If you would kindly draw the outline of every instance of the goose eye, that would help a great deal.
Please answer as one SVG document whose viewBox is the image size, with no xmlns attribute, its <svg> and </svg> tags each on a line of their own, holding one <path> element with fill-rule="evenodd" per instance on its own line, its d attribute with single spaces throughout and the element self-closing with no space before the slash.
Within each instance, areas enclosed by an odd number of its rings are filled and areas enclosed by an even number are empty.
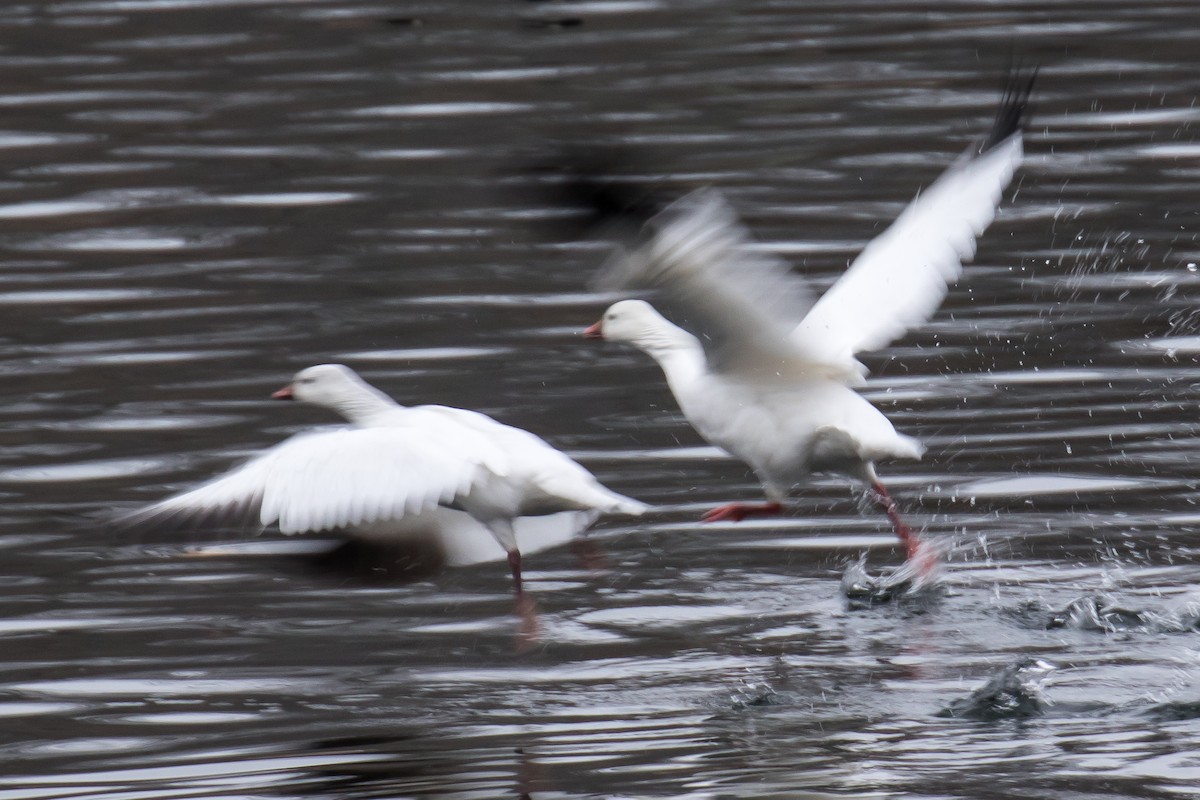
<svg viewBox="0 0 1200 800">
<path fill-rule="evenodd" d="M 606 320 L 611 321 L 616 319 L 617 315 L 615 313 L 606 315 Z"/>
</svg>

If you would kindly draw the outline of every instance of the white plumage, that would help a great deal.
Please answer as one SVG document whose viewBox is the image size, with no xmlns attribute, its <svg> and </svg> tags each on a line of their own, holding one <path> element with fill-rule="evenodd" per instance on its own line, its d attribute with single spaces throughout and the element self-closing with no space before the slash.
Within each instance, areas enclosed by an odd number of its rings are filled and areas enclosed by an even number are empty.
<svg viewBox="0 0 1200 800">
<path fill-rule="evenodd" d="M 641 514 L 647 506 L 604 488 L 587 470 L 536 436 L 475 412 L 441 406 L 402 407 L 342 365 L 321 365 L 298 372 L 291 385 L 275 393 L 275 398 L 301 400 L 338 411 L 353 425 L 298 434 L 226 474 L 196 488 L 121 517 L 121 526 L 199 527 L 205 525 L 276 526 L 287 535 L 338 529 L 372 540 L 422 539 L 439 547 L 450 565 L 470 564 L 507 555 L 520 592 L 520 541 L 523 528 L 529 531 L 538 550 L 569 539 L 592 523 L 599 513 Z"/>
<path fill-rule="evenodd" d="M 986 142 L 969 150 L 909 204 L 896 221 L 860 253 L 843 276 L 815 304 L 807 286 L 786 264 L 752 247 L 749 234 L 726 201 L 714 189 L 695 190 L 649 219 L 635 242 L 617 251 L 599 281 L 607 288 L 653 288 L 678 316 L 688 331 L 668 321 L 644 300 L 616 302 L 585 335 L 632 343 L 658 361 L 686 418 L 704 438 L 748 463 L 763 483 L 770 503 L 761 505 L 731 504 L 709 511 L 706 520 L 739 520 L 750 514 L 779 513 L 789 491 L 813 471 L 834 471 L 862 480 L 872 487 L 912 557 L 919 543 L 900 519 L 895 506 L 875 474 L 874 461 L 886 458 L 920 458 L 923 449 L 917 440 L 897 432 L 887 418 L 851 388 L 862 384 L 866 372 L 855 355 L 884 346 L 930 317 L 975 251 L 975 240 L 993 219 L 1002 193 L 1023 158 L 1021 122 L 1032 81 L 1015 77 Z"/>
<path fill-rule="evenodd" d="M 974 258 L 977 239 L 993 220 L 1003 192 L 1023 158 L 1023 141 L 1019 130 L 980 156 L 966 154 L 912 201 L 892 225 L 864 248 L 848 270 L 821 298 L 792 333 L 794 339 L 841 362 L 850 362 L 855 354 L 884 347 L 914 327 L 927 321 L 941 304 L 949 286 L 961 276 L 963 262 Z"/>
</svg>

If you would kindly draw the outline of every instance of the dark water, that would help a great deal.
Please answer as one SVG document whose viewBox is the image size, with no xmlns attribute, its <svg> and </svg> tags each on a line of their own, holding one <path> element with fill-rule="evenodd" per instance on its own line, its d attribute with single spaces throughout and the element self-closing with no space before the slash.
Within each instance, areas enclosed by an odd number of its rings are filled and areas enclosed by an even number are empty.
<svg viewBox="0 0 1200 800">
<path fill-rule="evenodd" d="M 74 798 L 1189 797 L 1200 795 L 1200 656 L 1196 479 L 1200 271 L 1197 10 L 1192 2 L 428 2 L 217 0 L 42 0 L 0 8 L 0 498 L 0 643 L 0 800 Z M 694 519 L 711 504 L 759 495 L 742 466 L 716 456 L 686 427 L 648 358 L 577 338 L 607 302 L 585 288 L 603 248 L 545 235 L 551 210 L 499 179 L 547 139 L 632 143 L 679 188 L 714 183 L 732 196 L 762 240 L 825 283 L 989 122 L 1012 48 L 1043 65 L 1025 167 L 968 272 L 931 324 L 871 359 L 870 397 L 930 450 L 925 462 L 887 465 L 882 473 L 915 524 L 955 545 L 940 598 L 851 607 L 838 589 L 843 568 L 867 550 L 872 571 L 900 559 L 886 522 L 840 481 L 816 481 L 787 520 L 700 527 Z M 86 521 L 93 513 L 161 497 L 325 417 L 264 399 L 300 366 L 343 360 L 403 401 L 471 406 L 547 436 L 617 489 L 668 508 L 637 527 L 600 526 L 607 570 L 588 571 L 567 548 L 531 556 L 528 576 L 542 614 L 542 644 L 519 651 L 505 566 L 493 563 L 404 584 L 319 568 L 280 538 L 199 540 L 121 536 Z M 977 713 L 975 689 L 1027 658 L 1055 668 L 1016 686 L 1018 713 Z"/>
</svg>

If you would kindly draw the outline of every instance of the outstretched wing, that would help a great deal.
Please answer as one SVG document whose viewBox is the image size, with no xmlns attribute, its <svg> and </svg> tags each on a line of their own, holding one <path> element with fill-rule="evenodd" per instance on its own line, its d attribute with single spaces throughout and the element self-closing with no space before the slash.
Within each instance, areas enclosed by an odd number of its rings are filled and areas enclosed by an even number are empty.
<svg viewBox="0 0 1200 800">
<path fill-rule="evenodd" d="M 880 348 L 930 318 L 961 273 L 963 263 L 974 257 L 977 238 L 994 219 L 1001 196 L 1023 158 L 1021 126 L 1035 73 L 1027 77 L 1013 75 L 992 130 L 981 145 L 973 146 L 911 203 L 885 232 L 869 243 L 851 265 L 847 272 L 824 294 L 791 335 L 802 347 L 816 349 L 838 363 L 852 363 L 857 353 Z"/>
<path fill-rule="evenodd" d="M 420 430 L 404 428 L 345 428 L 298 434 L 232 471 L 194 489 L 117 518 L 116 525 L 125 528 L 178 528 L 267 526 L 276 523 L 284 534 L 304 533 L 401 519 L 454 501 L 488 473 L 478 460 L 444 447 Z"/>
</svg>

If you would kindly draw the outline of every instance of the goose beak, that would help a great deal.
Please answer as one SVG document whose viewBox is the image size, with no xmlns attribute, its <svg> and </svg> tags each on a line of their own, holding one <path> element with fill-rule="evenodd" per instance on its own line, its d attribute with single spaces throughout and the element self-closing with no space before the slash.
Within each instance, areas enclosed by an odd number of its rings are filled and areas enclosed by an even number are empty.
<svg viewBox="0 0 1200 800">
<path fill-rule="evenodd" d="M 295 400 L 292 387 L 290 384 L 272 393 L 270 398 L 277 400 Z"/>
<path fill-rule="evenodd" d="M 582 334 L 583 338 L 594 340 L 601 340 L 605 339 L 601 320 L 586 329 Z"/>
</svg>

